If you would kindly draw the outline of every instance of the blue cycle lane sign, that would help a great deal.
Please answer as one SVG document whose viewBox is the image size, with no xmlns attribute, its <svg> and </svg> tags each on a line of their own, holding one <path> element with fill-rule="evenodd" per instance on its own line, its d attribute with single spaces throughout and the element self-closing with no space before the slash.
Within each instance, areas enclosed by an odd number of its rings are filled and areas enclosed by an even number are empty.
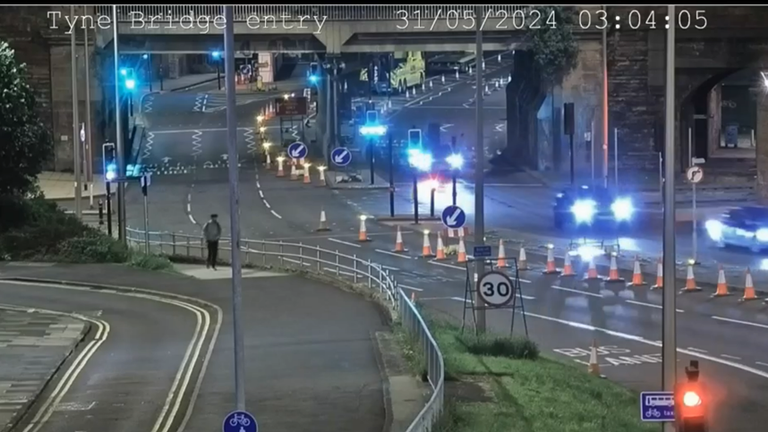
<svg viewBox="0 0 768 432">
<path fill-rule="evenodd" d="M 290 158 L 295 159 L 303 159 L 307 156 L 308 150 L 305 144 L 297 141 L 293 143 L 288 146 L 288 154 Z"/>
<path fill-rule="evenodd" d="M 342 167 L 346 166 L 350 164 L 352 159 L 352 155 L 350 151 L 346 148 L 342 147 L 339 147 L 334 149 L 331 153 L 331 159 L 334 164 Z"/>
<path fill-rule="evenodd" d="M 675 421 L 674 397 L 674 392 L 668 392 L 659 391 L 655 392 L 642 392 L 640 398 L 641 420 L 645 422 L 671 422 Z"/>
<path fill-rule="evenodd" d="M 254 417 L 246 411 L 233 411 L 225 417 L 222 427 L 222 432 L 258 432 L 258 426 Z"/>
<path fill-rule="evenodd" d="M 443 211 L 441 215 L 441 219 L 443 223 L 447 228 L 457 229 L 463 227 L 466 222 L 466 214 L 463 209 L 457 206 L 447 206 Z"/>
</svg>

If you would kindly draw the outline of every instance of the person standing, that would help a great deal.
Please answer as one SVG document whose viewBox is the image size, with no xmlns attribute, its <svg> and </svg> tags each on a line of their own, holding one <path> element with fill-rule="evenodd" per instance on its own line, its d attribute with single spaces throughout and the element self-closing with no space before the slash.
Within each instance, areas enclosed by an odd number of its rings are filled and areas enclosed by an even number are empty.
<svg viewBox="0 0 768 432">
<path fill-rule="evenodd" d="M 206 268 L 212 268 L 216 271 L 216 267 L 218 252 L 218 246 L 222 231 L 221 227 L 217 219 L 217 214 L 212 214 L 210 220 L 206 222 L 203 228 L 203 234 L 207 244 L 208 255 L 207 256 Z"/>
</svg>

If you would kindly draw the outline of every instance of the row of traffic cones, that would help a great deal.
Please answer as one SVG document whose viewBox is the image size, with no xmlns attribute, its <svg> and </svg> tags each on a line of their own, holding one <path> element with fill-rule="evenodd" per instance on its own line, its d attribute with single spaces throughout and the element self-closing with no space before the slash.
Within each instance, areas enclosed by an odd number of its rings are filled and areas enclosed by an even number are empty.
<svg viewBox="0 0 768 432">
<path fill-rule="evenodd" d="M 300 171 L 296 163 L 290 163 L 290 172 L 289 176 L 290 180 L 297 181 L 301 175 L 303 184 L 311 184 L 312 182 L 310 172 L 311 163 L 303 163 L 303 167 Z M 283 160 L 282 158 L 277 158 L 277 170 L 276 177 L 285 177 L 285 172 Z M 326 180 L 324 174 L 324 169 L 318 169 L 319 173 L 319 186 L 326 186 Z M 301 171 L 301 174 L 298 172 Z"/>
</svg>

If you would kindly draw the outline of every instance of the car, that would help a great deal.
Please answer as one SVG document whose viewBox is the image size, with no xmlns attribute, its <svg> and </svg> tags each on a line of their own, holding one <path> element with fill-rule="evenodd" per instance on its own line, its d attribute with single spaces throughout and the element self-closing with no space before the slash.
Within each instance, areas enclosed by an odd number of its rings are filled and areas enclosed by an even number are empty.
<svg viewBox="0 0 768 432">
<path fill-rule="evenodd" d="M 554 224 L 556 229 L 564 229 L 570 227 L 588 227 L 601 224 L 619 225 L 631 223 L 636 211 L 631 198 L 627 196 L 615 196 L 607 188 L 585 186 L 564 190 L 556 195 L 555 202 L 553 207 L 554 217 Z"/>
<path fill-rule="evenodd" d="M 723 213 L 719 218 L 707 220 L 705 226 L 708 237 L 719 247 L 734 246 L 747 248 L 754 252 L 760 252 L 768 250 L 768 206 L 744 206 L 730 209 Z"/>
</svg>

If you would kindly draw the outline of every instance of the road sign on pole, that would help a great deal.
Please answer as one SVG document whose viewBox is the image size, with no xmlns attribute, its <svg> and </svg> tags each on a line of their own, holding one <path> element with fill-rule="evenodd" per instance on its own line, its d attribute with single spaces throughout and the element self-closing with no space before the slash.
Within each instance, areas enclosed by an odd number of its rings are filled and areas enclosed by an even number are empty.
<svg viewBox="0 0 768 432">
<path fill-rule="evenodd" d="M 689 182 L 693 184 L 700 183 L 703 178 L 703 171 L 701 167 L 697 166 L 692 166 L 687 169 L 686 173 L 686 177 Z"/>
<path fill-rule="evenodd" d="M 513 299 L 515 292 L 515 287 L 511 280 L 506 274 L 495 271 L 491 271 L 484 274 L 479 280 L 477 286 L 478 294 L 489 307 L 501 307 L 507 305 Z"/>
<path fill-rule="evenodd" d="M 492 255 L 492 247 L 489 245 L 484 245 L 482 246 L 474 246 L 473 249 L 473 257 L 476 258 L 490 258 Z"/>
<path fill-rule="evenodd" d="M 452 205 L 445 208 L 441 215 L 441 219 L 443 223 L 447 228 L 458 229 L 463 227 L 466 222 L 466 214 L 463 209 L 457 206 Z"/>
<path fill-rule="evenodd" d="M 645 422 L 671 422 L 675 421 L 674 397 L 674 392 L 662 391 L 657 391 L 653 392 L 642 392 L 640 398 L 641 420 Z"/>
<path fill-rule="evenodd" d="M 334 149 L 331 153 L 331 157 L 332 161 L 335 165 L 343 167 L 349 165 L 352 159 L 352 154 L 347 148 L 343 147 L 339 147 Z"/>
<path fill-rule="evenodd" d="M 240 410 L 232 412 L 225 417 L 222 427 L 222 432 L 258 432 L 258 425 L 254 417 L 248 411 L 238 411 Z"/>
<path fill-rule="evenodd" d="M 295 159 L 303 159 L 307 156 L 308 150 L 305 144 L 301 142 L 297 141 L 288 146 L 288 154 L 290 158 Z"/>
</svg>

